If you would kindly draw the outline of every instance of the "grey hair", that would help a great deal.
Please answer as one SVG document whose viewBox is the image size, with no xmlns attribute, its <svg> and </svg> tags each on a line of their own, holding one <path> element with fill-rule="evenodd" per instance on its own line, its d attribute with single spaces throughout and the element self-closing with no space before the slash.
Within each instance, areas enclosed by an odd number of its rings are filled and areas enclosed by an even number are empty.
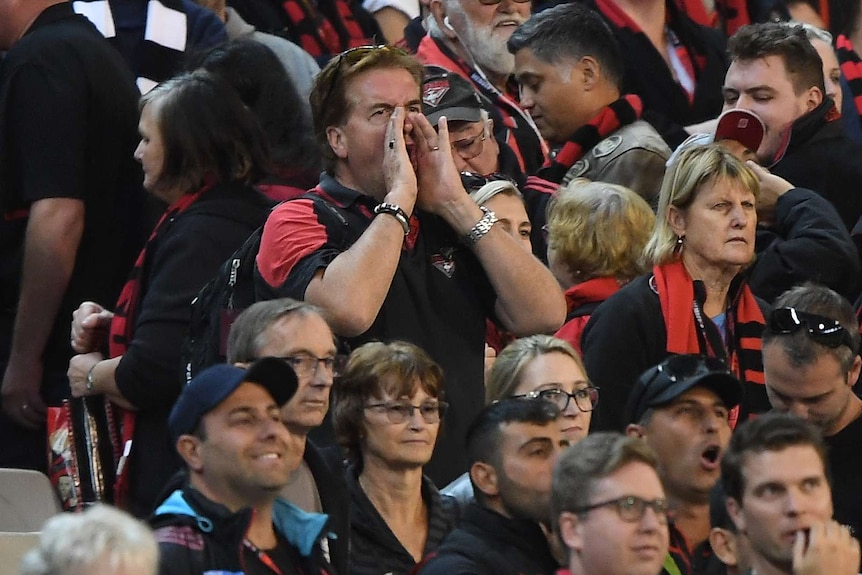
<svg viewBox="0 0 862 575">
<path fill-rule="evenodd" d="M 96 566 L 107 568 L 107 572 L 118 573 L 126 571 L 133 567 L 148 575 L 156 575 L 158 566 L 158 546 L 152 533 L 147 526 L 126 513 L 107 505 L 96 505 L 80 514 L 63 513 L 48 520 L 42 528 L 39 546 L 26 553 L 21 562 L 20 575 L 85 575 L 95 570 Z"/>
<path fill-rule="evenodd" d="M 500 194 L 516 197 L 523 201 L 523 196 L 514 184 L 506 180 L 497 180 L 485 184 L 478 189 L 469 194 L 471 198 L 475 201 L 477 205 L 482 206 L 490 200 Z"/>
</svg>

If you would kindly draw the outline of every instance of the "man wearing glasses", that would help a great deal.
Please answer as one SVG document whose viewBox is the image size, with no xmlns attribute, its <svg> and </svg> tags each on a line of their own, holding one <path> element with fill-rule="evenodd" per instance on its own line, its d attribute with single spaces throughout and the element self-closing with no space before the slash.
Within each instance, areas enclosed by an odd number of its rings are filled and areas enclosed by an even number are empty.
<svg viewBox="0 0 862 575">
<path fill-rule="evenodd" d="M 768 319 L 763 336 L 764 373 L 768 399 L 775 410 L 795 414 L 819 428 L 829 449 L 833 495 L 837 520 L 852 527 L 857 535 L 862 533 L 862 501 L 859 497 L 862 481 L 862 401 L 853 390 L 862 369 L 862 359 L 858 354 L 860 337 L 858 324 L 852 307 L 842 296 L 827 288 L 808 284 L 791 289 L 776 300 L 776 307 Z"/>
<path fill-rule="evenodd" d="M 658 575 L 668 552 L 668 504 L 657 471 L 658 462 L 651 449 L 639 440 L 616 433 L 597 433 L 590 435 L 563 453 L 554 469 L 551 500 L 553 527 L 567 554 L 567 570 L 560 571 L 558 575 Z"/>
<path fill-rule="evenodd" d="M 347 573 L 349 529 L 349 501 L 343 477 L 340 453 L 336 450 L 319 448 L 308 436 L 321 427 L 329 411 L 331 390 L 334 377 L 340 374 L 344 358 L 336 353 L 335 339 L 320 310 L 313 305 L 286 298 L 255 303 L 241 313 L 231 327 L 227 348 L 228 364 L 249 364 L 262 357 L 277 357 L 286 361 L 294 370 L 297 380 L 297 392 L 281 409 L 281 418 L 290 433 L 303 448 L 303 456 L 298 468 L 291 473 L 290 481 L 279 495 L 309 513 L 326 513 L 329 517 L 329 527 L 338 537 L 322 540 L 328 560 L 338 573 Z M 324 441 L 332 436 L 331 426 L 323 426 L 328 429 L 321 434 Z"/>
<path fill-rule="evenodd" d="M 627 434 L 645 441 L 656 455 L 660 479 L 674 513 L 674 520 L 669 524 L 670 546 L 664 572 L 670 575 L 691 574 L 695 548 L 707 539 L 710 531 L 709 504 L 710 491 L 718 479 L 720 461 L 730 439 L 729 411 L 739 404 L 742 394 L 742 385 L 727 369 L 722 360 L 694 355 L 675 355 L 643 373 L 629 396 L 626 410 Z"/>
<path fill-rule="evenodd" d="M 315 133 L 327 164 L 319 185 L 302 198 L 279 205 L 266 221 L 257 258 L 257 291 L 261 300 L 288 296 L 317 305 L 334 333 L 354 348 L 370 340 L 405 340 L 422 348 L 445 369 L 447 397 L 452 405 L 445 432 L 426 471 L 438 485 L 446 484 L 467 469 L 463 443 L 467 426 L 483 404 L 485 322 L 490 317 L 515 334 L 524 335 L 557 329 L 565 317 L 565 301 L 556 280 L 544 266 L 498 226 L 496 214 L 475 204 L 466 193 L 452 159 L 446 122 L 440 120 L 438 134 L 421 111 L 421 66 L 415 59 L 396 48 L 383 46 L 355 48 L 332 60 L 317 77 L 310 97 Z"/>
<path fill-rule="evenodd" d="M 860 543 L 853 538 L 850 527 L 832 519 L 833 505 L 827 471 L 826 447 L 818 430 L 812 425 L 792 415 L 771 412 L 745 422 L 737 428 L 722 463 L 721 479 L 727 498 L 727 510 L 738 531 L 745 534 L 751 551 L 750 557 L 752 565 L 749 575 L 856 575 L 860 561 Z"/>
<path fill-rule="evenodd" d="M 475 497 L 462 511 L 458 528 L 452 531 L 423 565 L 419 575 L 449 575 L 464 574 L 483 575 L 554 574 L 559 566 L 550 549 L 546 534 L 549 523 L 549 506 L 552 470 L 561 452 L 569 443 L 557 423 L 561 410 L 551 402 L 544 399 L 517 399 L 511 398 L 492 403 L 480 413 L 468 431 L 466 446 L 470 463 L 469 474 Z"/>
</svg>

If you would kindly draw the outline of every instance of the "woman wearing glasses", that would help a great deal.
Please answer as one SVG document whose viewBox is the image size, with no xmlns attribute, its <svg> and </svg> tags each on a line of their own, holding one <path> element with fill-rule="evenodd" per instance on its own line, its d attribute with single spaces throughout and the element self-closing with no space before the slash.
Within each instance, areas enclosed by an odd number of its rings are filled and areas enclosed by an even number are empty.
<svg viewBox="0 0 862 575">
<path fill-rule="evenodd" d="M 555 404 L 561 411 L 558 422 L 570 444 L 576 443 L 588 435 L 592 412 L 599 400 L 599 389 L 591 385 L 587 378 L 581 358 L 568 342 L 551 336 L 539 334 L 519 339 L 508 345 L 496 359 L 486 378 L 486 405 L 507 398 L 542 398 Z M 441 490 L 444 494 L 455 497 L 460 504 L 467 504 L 473 498 L 473 488 L 466 473 Z"/>
<path fill-rule="evenodd" d="M 621 431 L 626 400 L 639 375 L 672 354 L 697 354 L 722 359 L 747 388 L 737 416 L 744 418 L 769 409 L 764 386 L 760 336 L 764 326 L 764 303 L 756 299 L 747 285 L 744 272 L 754 260 L 757 217 L 755 207 L 760 190 L 758 179 L 750 168 L 718 145 L 687 148 L 669 168 L 663 181 L 655 227 L 644 254 L 653 265 L 652 272 L 629 283 L 597 308 L 583 333 L 582 342 L 585 362 L 592 378 L 603 390 L 603 402 L 596 416 L 595 429 Z"/>
<path fill-rule="evenodd" d="M 454 526 L 450 504 L 445 503 L 431 481 L 423 475 L 423 466 L 430 460 L 447 406 L 442 400 L 443 372 L 420 348 L 405 342 L 382 343 L 373 341 L 358 348 L 351 354 L 342 377 L 333 389 L 333 419 L 337 440 L 346 450 L 350 464 L 346 476 L 351 502 L 350 572 L 355 575 L 407 574 L 424 555 L 435 549 Z"/>
</svg>

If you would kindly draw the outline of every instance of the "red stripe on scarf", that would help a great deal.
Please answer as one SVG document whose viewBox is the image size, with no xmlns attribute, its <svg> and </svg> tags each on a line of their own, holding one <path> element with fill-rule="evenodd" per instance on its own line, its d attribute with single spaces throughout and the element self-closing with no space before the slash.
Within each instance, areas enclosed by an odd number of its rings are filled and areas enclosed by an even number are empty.
<svg viewBox="0 0 862 575">
<path fill-rule="evenodd" d="M 141 276 L 149 247 L 165 222 L 181 213 L 196 201 L 211 186 L 206 186 L 198 192 L 184 195 L 167 209 L 158 222 L 138 257 L 129 278 L 119 296 L 109 334 L 109 354 L 111 358 L 122 356 L 126 351 L 131 341 L 138 313 L 141 296 Z M 114 446 L 115 460 L 120 461 L 121 451 L 125 449 L 125 444 L 133 439 L 135 426 L 135 412 L 123 409 L 107 401 L 108 415 L 121 423 L 121 440 Z M 127 500 L 129 476 L 127 460 L 118 471 L 114 486 L 114 505 L 123 508 Z"/>
</svg>

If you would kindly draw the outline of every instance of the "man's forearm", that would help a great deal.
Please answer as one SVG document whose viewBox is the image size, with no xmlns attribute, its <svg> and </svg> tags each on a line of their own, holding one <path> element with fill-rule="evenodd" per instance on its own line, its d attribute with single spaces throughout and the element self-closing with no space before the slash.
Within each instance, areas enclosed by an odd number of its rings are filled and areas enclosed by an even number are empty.
<svg viewBox="0 0 862 575">
<path fill-rule="evenodd" d="M 11 351 L 10 361 L 39 361 L 42 355 L 72 274 L 84 224 L 84 206 L 82 201 L 66 198 L 52 198 L 37 201 L 31 206 L 25 241 L 21 286 Z"/>
</svg>

